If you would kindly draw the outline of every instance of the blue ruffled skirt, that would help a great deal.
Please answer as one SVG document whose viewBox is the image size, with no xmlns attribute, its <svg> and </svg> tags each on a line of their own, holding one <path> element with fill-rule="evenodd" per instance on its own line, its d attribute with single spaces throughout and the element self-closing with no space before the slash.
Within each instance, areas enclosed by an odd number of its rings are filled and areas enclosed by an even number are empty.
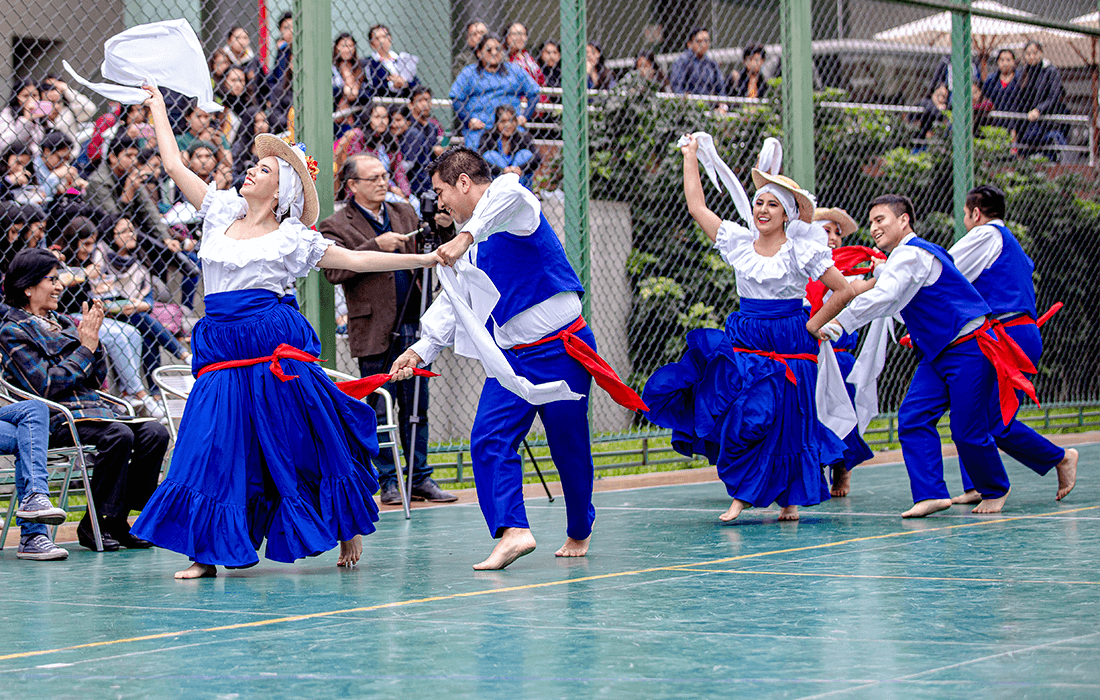
<svg viewBox="0 0 1100 700">
<path fill-rule="evenodd" d="M 269 370 L 269 363 L 212 371 L 198 378 L 188 398 L 168 475 L 153 495 L 132 529 L 133 535 L 206 564 L 245 568 L 258 562 L 257 552 L 266 538 L 266 558 L 284 563 L 329 551 L 341 540 L 373 532 L 379 513 L 372 496 L 379 486 L 370 459 L 378 453 L 375 413 L 369 406 L 342 393 L 317 364 L 281 359 L 283 372 L 299 377 L 283 383 Z M 266 290 L 244 290 L 206 295 L 206 315 L 192 331 L 195 368 L 217 362 L 268 356 L 283 342 L 319 357 L 321 344 L 291 295 L 281 297 Z"/>
<path fill-rule="evenodd" d="M 683 455 L 703 454 L 716 466 L 730 496 L 756 506 L 814 505 L 830 498 L 821 466 L 842 460 L 845 444 L 818 420 L 814 398 L 817 373 L 817 363 L 806 360 L 786 360 L 798 383 L 787 381 L 784 364 L 768 357 L 733 351 L 736 347 L 787 354 L 818 353 L 818 344 L 804 328 L 809 317 L 800 300 L 762 300 L 742 298 L 740 311 L 727 317 L 725 332 L 713 329 L 697 329 L 687 334 L 687 351 L 680 361 L 658 369 L 646 384 L 642 397 L 650 408 L 647 418 L 658 425 L 673 430 L 673 447 Z"/>
<path fill-rule="evenodd" d="M 843 440 L 845 447 L 842 463 L 846 470 L 850 471 L 856 466 L 872 458 L 874 454 L 860 434 L 858 428 L 854 428 Z M 846 381 L 855 363 L 859 336 L 857 332 L 844 332 L 841 337 L 834 344 L 834 348 L 839 351 L 836 355 L 842 376 Z M 855 386 L 845 383 L 850 398 L 854 403 L 855 393 Z"/>
</svg>

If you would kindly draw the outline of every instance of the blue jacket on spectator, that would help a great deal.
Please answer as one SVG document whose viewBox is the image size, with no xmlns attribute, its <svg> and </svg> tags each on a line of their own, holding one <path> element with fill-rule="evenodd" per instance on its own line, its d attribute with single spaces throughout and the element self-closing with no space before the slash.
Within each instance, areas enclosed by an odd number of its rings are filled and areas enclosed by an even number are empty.
<svg viewBox="0 0 1100 700">
<path fill-rule="evenodd" d="M 692 50 L 686 50 L 671 67 L 670 76 L 670 84 L 674 92 L 692 94 L 719 95 L 726 95 L 726 81 L 716 61 L 708 56 L 698 57 Z"/>
<path fill-rule="evenodd" d="M 432 188 L 428 168 L 433 159 L 434 138 L 429 141 L 428 132 L 414 123 L 400 138 L 398 143 L 404 163 L 407 164 L 407 175 L 412 194 L 418 196 Z M 433 129 L 432 137 L 436 136 Z"/>
<path fill-rule="evenodd" d="M 1007 84 L 1002 83 L 999 72 L 994 72 L 986 80 L 982 88 L 984 94 L 992 101 L 995 111 L 1014 112 L 1020 111 L 1019 98 L 1019 75 L 1015 74 Z M 995 120 L 992 124 L 1011 130 L 1017 128 L 1017 120 L 1004 118 Z"/>
<path fill-rule="evenodd" d="M 393 88 L 388 79 L 389 73 L 383 63 L 372 56 L 368 56 L 363 62 L 363 66 L 365 78 L 364 82 L 373 96 L 382 97 L 410 97 L 414 89 L 419 86 L 419 82 L 415 75 L 411 78 L 403 88 Z M 416 71 L 416 57 L 408 54 L 398 54 L 398 60 L 406 63 L 401 67 L 410 71 Z"/>
<path fill-rule="evenodd" d="M 527 108 L 522 113 L 529 121 L 536 113 L 539 97 L 539 86 L 524 70 L 510 63 L 503 63 L 497 72 L 483 70 L 476 64 L 468 66 L 461 71 L 452 86 L 449 95 L 456 115 L 463 125 L 463 132 L 466 146 L 474 150 L 478 148 L 483 129 L 470 129 L 468 123 L 470 119 L 476 118 L 483 122 L 488 129 L 495 123 L 495 108 L 502 104 L 511 104 L 519 115 L 521 111 L 521 97 L 527 97 Z"/>
<path fill-rule="evenodd" d="M 58 334 L 47 331 L 40 322 L 24 310 L 8 307 L 0 331 L 0 353 L 3 357 L 4 375 L 9 382 L 37 395 L 66 406 L 77 420 L 84 419 L 116 420 L 123 416 L 95 392 L 105 381 L 107 365 L 102 344 L 94 354 L 81 344 L 75 324 L 66 316 L 53 314 L 53 318 L 61 324 L 61 330 Z M 50 427 L 52 433 L 64 423 L 60 413 L 52 413 Z"/>
<path fill-rule="evenodd" d="M 1026 112 L 1037 110 L 1043 115 L 1065 113 L 1066 109 L 1062 101 L 1063 95 L 1063 86 L 1059 71 L 1049 60 L 1043 59 L 1041 63 L 1035 66 L 1025 64 L 1016 72 L 1019 85 L 1019 111 Z M 1065 144 L 1067 128 L 1064 124 L 1037 121 L 1035 122 L 1021 122 L 1017 140 L 1021 143 L 1034 146 L 1048 143 Z"/>
</svg>

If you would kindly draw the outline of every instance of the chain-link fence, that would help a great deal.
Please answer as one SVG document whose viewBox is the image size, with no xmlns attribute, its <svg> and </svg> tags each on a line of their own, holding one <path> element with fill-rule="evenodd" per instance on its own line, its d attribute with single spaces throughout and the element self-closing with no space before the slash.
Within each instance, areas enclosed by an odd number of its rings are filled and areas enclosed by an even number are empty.
<svg viewBox="0 0 1100 700">
<path fill-rule="evenodd" d="M 391 173 L 387 198 L 423 211 L 427 164 L 445 145 L 463 142 L 485 153 L 497 172 L 515 172 L 541 198 L 548 219 L 562 235 L 569 212 L 562 191 L 562 147 L 577 135 L 562 125 L 562 39 L 588 41 L 589 314 L 603 356 L 637 389 L 658 366 L 678 358 L 688 329 L 719 326 L 738 305 L 735 277 L 685 211 L 677 137 L 686 131 L 712 132 L 721 154 L 745 183 L 764 137 L 785 135 L 781 83 L 784 65 L 780 3 L 623 0 L 587 6 L 587 37 L 562 37 L 558 3 L 429 0 L 406 4 L 333 2 L 328 44 L 305 43 L 286 2 L 143 1 L 90 3 L 74 14 L 61 2 L 0 8 L 0 73 L 13 88 L 1 121 L 5 261 L 24 245 L 58 245 L 72 273 L 63 308 L 76 312 L 82 299 L 97 296 L 117 301 L 114 380 L 118 393 L 143 396 L 151 367 L 186 350 L 187 331 L 204 310 L 195 250 L 201 243 L 197 213 L 164 182 L 145 108 L 115 106 L 77 88 L 59 68 L 62 58 L 94 80 L 104 38 L 137 23 L 185 16 L 204 43 L 222 112 L 208 116 L 182 99 L 169 99 L 175 130 L 194 171 L 223 188 L 243 181 L 254 133 L 294 129 L 295 55 L 331 55 L 332 143 L 309 144 L 312 150 L 333 147 L 335 208 L 346 206 L 339 169 L 358 152 L 378 155 Z M 1044 27 L 1052 22 L 1096 30 L 1096 5 L 1069 0 L 1031 0 L 1007 5 L 977 0 L 970 28 L 972 62 L 965 77 L 952 68 L 952 16 L 935 8 L 874 0 L 839 0 L 812 4 L 814 186 L 820 205 L 844 208 L 862 223 L 869 199 L 891 190 L 911 195 L 918 207 L 917 232 L 948 245 L 959 230 L 954 215 L 953 89 L 972 96 L 974 183 L 997 183 L 1008 195 L 1008 222 L 1035 262 L 1039 306 L 1063 300 L 1067 307 L 1044 330 L 1046 349 L 1037 384 L 1041 400 L 1061 405 L 1100 403 L 1092 280 L 1097 279 L 1100 208 L 1096 183 L 1097 40 L 1093 34 Z M 480 366 L 446 352 L 434 368 L 446 376 L 431 385 L 431 439 L 436 453 L 453 453 L 458 480 L 483 377 Z M 662 432 L 595 392 L 590 422 L 615 466 L 667 459 Z M 896 410 L 912 373 L 913 354 L 894 347 L 879 387 L 884 412 Z M 347 335 L 348 305 L 337 290 L 335 357 L 339 370 L 359 374 Z M 730 200 L 707 186 L 709 205 L 723 216 L 736 217 Z M 145 269 L 149 288 L 130 289 L 132 264 Z M 127 249 L 127 226 L 136 232 L 136 250 Z M 882 441 L 892 441 L 892 422 L 884 421 Z M 870 243 L 863 229 L 847 243 Z"/>
</svg>

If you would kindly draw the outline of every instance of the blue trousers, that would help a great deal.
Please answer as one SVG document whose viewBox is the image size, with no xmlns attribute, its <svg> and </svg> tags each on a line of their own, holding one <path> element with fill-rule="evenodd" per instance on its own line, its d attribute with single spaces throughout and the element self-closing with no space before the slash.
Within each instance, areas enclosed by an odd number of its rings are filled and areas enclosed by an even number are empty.
<svg viewBox="0 0 1100 700">
<path fill-rule="evenodd" d="M 971 339 L 953 348 L 947 349 L 934 359 L 920 361 L 899 412 L 899 435 L 914 502 L 931 499 L 945 499 L 950 497 L 944 478 L 940 438 L 936 428 L 937 422 L 950 407 L 951 436 L 961 460 L 968 465 L 969 473 L 983 498 L 997 498 L 1007 494 L 1009 481 L 991 432 L 1000 417 L 992 398 L 996 385 L 994 369 L 981 352 L 975 339 Z"/>
<path fill-rule="evenodd" d="M 537 415 L 541 418 L 545 427 L 552 459 L 560 475 L 566 506 L 568 536 L 582 541 L 591 535 L 595 514 L 592 499 L 594 471 L 588 425 L 588 411 L 591 376 L 577 361 L 568 356 L 561 341 L 552 341 L 546 344 L 519 350 L 506 350 L 505 355 L 516 373 L 535 383 L 565 380 L 572 391 L 585 396 L 579 400 L 565 400 L 534 406 L 501 386 L 497 380 L 489 378 L 483 388 L 472 431 L 471 456 L 479 503 L 492 536 L 499 537 L 505 527 L 529 528 L 523 502 L 523 468 L 518 449 Z M 576 335 L 595 350 L 595 339 L 590 329 L 586 327 Z"/>
<path fill-rule="evenodd" d="M 38 401 L 26 400 L 0 407 L 0 454 L 15 455 L 16 475 L 16 493 L 14 497 L 20 502 L 31 493 L 40 493 L 48 495 L 47 451 L 49 439 L 49 410 L 45 404 Z M 17 519 L 23 537 L 47 533 L 47 524 L 35 523 Z"/>
<path fill-rule="evenodd" d="M 993 427 L 992 436 L 998 447 L 1014 459 L 1040 475 L 1045 475 L 1065 457 L 1065 451 L 1016 418 L 1007 427 L 999 418 Z M 1034 365 L 1038 367 L 1043 348 L 1039 328 L 1033 324 L 1023 324 L 1006 328 L 1006 333 L 1017 342 Z M 960 459 L 960 470 L 964 489 L 968 491 L 975 489 L 968 473 L 965 460 Z M 999 415 L 999 401 L 997 392 L 992 392 L 993 412 Z M 1021 390 L 1016 393 L 1022 402 L 1025 396 Z"/>
</svg>

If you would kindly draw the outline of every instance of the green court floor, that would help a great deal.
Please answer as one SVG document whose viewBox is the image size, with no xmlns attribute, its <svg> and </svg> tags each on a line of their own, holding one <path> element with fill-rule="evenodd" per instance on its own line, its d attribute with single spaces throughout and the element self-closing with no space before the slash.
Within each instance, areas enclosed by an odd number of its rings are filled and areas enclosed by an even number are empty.
<svg viewBox="0 0 1100 700">
<path fill-rule="evenodd" d="M 1055 502 L 1056 475 L 1041 478 L 1010 461 L 1014 490 L 1000 516 L 973 516 L 962 506 L 918 522 L 896 517 L 909 503 L 908 481 L 900 464 L 860 468 L 853 475 L 853 496 L 804 510 L 801 522 L 777 524 L 777 509 L 749 511 L 730 527 L 716 521 L 729 502 L 720 483 L 596 493 L 597 518 L 592 553 L 584 560 L 555 560 L 553 552 L 564 538 L 564 504 L 532 499 L 527 506 L 540 549 L 503 572 L 475 573 L 469 567 L 488 553 L 492 545 L 476 505 L 417 510 L 409 523 L 398 512 L 383 514 L 378 532 L 366 539 L 363 565 L 353 570 L 336 569 L 336 552 L 295 565 L 270 564 L 189 583 L 171 579 L 185 558 L 162 551 L 89 552 L 74 545 L 66 563 L 19 562 L 12 547 L 0 553 L 0 697 L 163 698 L 287 698 L 370 697 L 445 698 L 1098 698 L 1100 688 L 1100 446 L 1083 446 L 1078 488 L 1061 504 Z M 959 488 L 954 460 L 948 462 L 949 485 Z"/>
</svg>

